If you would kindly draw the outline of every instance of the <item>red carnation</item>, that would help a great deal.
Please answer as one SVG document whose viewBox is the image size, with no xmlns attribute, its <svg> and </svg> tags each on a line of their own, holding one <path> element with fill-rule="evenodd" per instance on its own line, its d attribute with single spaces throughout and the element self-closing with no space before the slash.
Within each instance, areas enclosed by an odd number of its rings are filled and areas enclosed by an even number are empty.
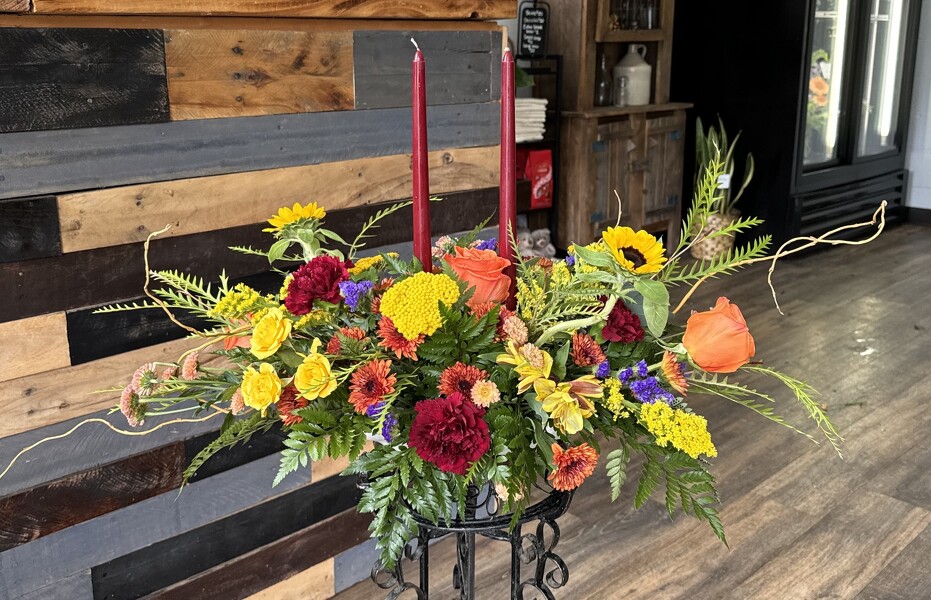
<svg viewBox="0 0 931 600">
<path fill-rule="evenodd" d="M 601 332 L 604 339 L 610 342 L 630 343 L 640 341 L 644 338 L 644 332 L 639 317 L 629 309 L 626 306 L 622 301 L 618 300 L 608 318 L 606 323 Z"/>
<path fill-rule="evenodd" d="M 470 402 L 457 392 L 447 397 L 420 401 L 415 406 L 416 415 L 411 426 L 409 437 L 409 443 L 421 458 L 435 465 L 442 471 L 465 476 L 471 463 L 475 462 L 489 449 L 491 441 L 488 425 L 483 419 L 486 410 Z"/>
<path fill-rule="evenodd" d="M 314 301 L 318 299 L 335 304 L 343 300 L 337 284 L 349 277 L 346 264 L 334 257 L 327 255 L 322 255 L 314 258 L 295 272 L 291 281 L 288 286 L 287 295 L 284 300 L 285 305 L 289 312 L 295 315 L 303 315 L 309 313 L 312 309 Z"/>
</svg>

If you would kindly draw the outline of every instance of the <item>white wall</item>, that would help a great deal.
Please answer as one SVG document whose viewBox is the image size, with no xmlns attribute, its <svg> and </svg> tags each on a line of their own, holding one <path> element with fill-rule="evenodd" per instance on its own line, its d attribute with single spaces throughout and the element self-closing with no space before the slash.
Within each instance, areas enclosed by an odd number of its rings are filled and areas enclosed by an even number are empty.
<svg viewBox="0 0 931 600">
<path fill-rule="evenodd" d="M 931 209 L 931 0 L 923 3 L 919 32 L 915 78 L 906 158 L 910 176 L 910 186 L 907 202 L 908 206 L 925 209 Z"/>
</svg>

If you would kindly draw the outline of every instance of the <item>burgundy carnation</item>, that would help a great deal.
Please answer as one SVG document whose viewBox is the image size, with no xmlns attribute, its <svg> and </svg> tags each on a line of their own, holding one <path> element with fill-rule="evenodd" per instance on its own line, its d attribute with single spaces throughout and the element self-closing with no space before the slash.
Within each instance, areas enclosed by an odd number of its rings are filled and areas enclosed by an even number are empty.
<svg viewBox="0 0 931 600">
<path fill-rule="evenodd" d="M 338 284 L 349 277 L 346 264 L 334 257 L 327 255 L 322 255 L 314 258 L 293 273 L 293 278 L 289 284 L 284 303 L 289 312 L 295 315 L 303 315 L 309 313 L 312 309 L 314 301 L 318 299 L 335 304 L 343 300 Z"/>
<path fill-rule="evenodd" d="M 623 302 L 618 300 L 609 316 L 605 325 L 602 330 L 602 337 L 606 340 L 612 342 L 630 343 L 640 341 L 644 338 L 644 331 L 639 318 L 636 314 L 629 310 Z"/>
<path fill-rule="evenodd" d="M 421 458 L 435 465 L 442 471 L 465 476 L 471 463 L 475 462 L 489 449 L 491 441 L 487 423 L 483 419 L 486 410 L 466 400 L 460 393 L 456 392 L 447 397 L 420 401 L 415 406 L 416 415 L 413 421 L 409 436 L 409 445 L 414 448 Z"/>
</svg>

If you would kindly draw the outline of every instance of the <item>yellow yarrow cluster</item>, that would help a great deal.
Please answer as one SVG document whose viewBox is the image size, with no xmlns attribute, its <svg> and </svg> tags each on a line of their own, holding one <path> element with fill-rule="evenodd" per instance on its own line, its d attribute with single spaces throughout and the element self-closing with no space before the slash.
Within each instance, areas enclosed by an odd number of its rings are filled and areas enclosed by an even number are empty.
<svg viewBox="0 0 931 600">
<path fill-rule="evenodd" d="M 431 335 L 443 324 L 438 303 L 450 306 L 459 299 L 460 291 L 455 281 L 447 275 L 421 272 L 391 286 L 382 297 L 380 308 L 381 313 L 392 321 L 399 332 L 408 340 L 412 340 L 421 335 Z"/>
<path fill-rule="evenodd" d="M 703 417 L 672 408 L 661 401 L 656 403 L 643 405 L 640 411 L 639 420 L 656 439 L 657 444 L 664 447 L 670 444 L 675 448 L 687 454 L 693 458 L 697 458 L 701 454 L 711 457 L 717 456 L 717 451 L 711 440 L 711 436 L 707 429 L 707 420 Z"/>
<path fill-rule="evenodd" d="M 253 312 L 261 306 L 263 298 L 259 292 L 244 284 L 241 283 L 236 285 L 233 289 L 229 290 L 210 312 L 211 315 L 223 318 L 234 319 L 238 319 L 242 318 L 247 314 Z"/>
<path fill-rule="evenodd" d="M 571 273 L 565 262 L 560 261 L 554 264 L 552 270 L 552 281 L 555 287 L 564 287 L 571 283 L 572 277 Z"/>
<path fill-rule="evenodd" d="M 615 419 L 620 418 L 626 418 L 631 415 L 625 408 L 623 403 L 624 397 L 621 388 L 621 384 L 618 379 L 611 377 L 604 382 L 604 397 L 601 403 L 613 413 Z"/>
<path fill-rule="evenodd" d="M 529 284 L 521 278 L 517 282 L 517 292 L 516 296 L 518 305 L 520 308 L 520 316 L 526 321 L 531 321 L 545 309 L 546 300 L 543 288 L 534 280 Z"/>
<path fill-rule="evenodd" d="M 267 222 L 273 227 L 262 230 L 268 232 L 275 232 L 280 231 L 288 225 L 306 219 L 323 219 L 327 212 L 315 202 L 303 206 L 299 203 L 295 203 L 291 208 L 283 207 Z"/>
</svg>

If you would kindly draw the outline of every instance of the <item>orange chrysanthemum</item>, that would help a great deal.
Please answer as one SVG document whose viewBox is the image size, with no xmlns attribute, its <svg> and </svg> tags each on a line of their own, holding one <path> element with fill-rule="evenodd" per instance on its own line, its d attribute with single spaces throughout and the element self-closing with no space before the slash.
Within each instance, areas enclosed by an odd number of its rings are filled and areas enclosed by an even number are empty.
<svg viewBox="0 0 931 600">
<path fill-rule="evenodd" d="M 472 387 L 479 381 L 488 378 L 488 374 L 484 371 L 473 366 L 458 362 L 443 371 L 441 375 L 438 388 L 441 394 L 448 397 L 455 393 L 460 393 L 467 399 L 471 400 Z"/>
<path fill-rule="evenodd" d="M 594 472 L 599 456 L 596 450 L 584 442 L 582 445 L 563 450 L 557 443 L 552 446 L 554 464 L 556 468 L 548 477 L 554 489 L 561 491 L 569 491 L 578 487 Z"/>
<path fill-rule="evenodd" d="M 683 366 L 677 359 L 674 353 L 666 351 L 663 356 L 661 364 L 661 370 L 667 382 L 674 390 L 683 395 L 687 394 L 688 382 L 683 372 Z"/>
<path fill-rule="evenodd" d="M 365 331 L 358 327 L 344 327 L 339 329 L 338 334 L 333 336 L 329 341 L 326 348 L 326 353 L 330 355 L 338 355 L 342 350 L 342 343 L 339 337 L 339 333 L 346 338 L 361 341 L 365 339 Z"/>
<path fill-rule="evenodd" d="M 828 82 L 821 76 L 810 78 L 809 87 L 810 91 L 816 95 L 823 96 L 827 95 L 830 89 Z"/>
<path fill-rule="evenodd" d="M 304 420 L 294 412 L 308 405 L 308 400 L 300 396 L 298 390 L 292 386 L 288 386 L 282 390 L 278 401 L 276 405 L 280 417 L 285 425 L 290 426 L 301 422 Z"/>
<path fill-rule="evenodd" d="M 398 358 L 405 357 L 416 362 L 418 358 L 416 352 L 417 348 L 425 341 L 426 336 L 422 334 L 412 340 L 408 340 L 399 332 L 390 318 L 383 316 L 378 327 L 378 334 L 381 340 L 378 345 L 390 351 L 393 351 Z"/>
<path fill-rule="evenodd" d="M 583 367 L 588 367 L 601 364 L 607 359 L 600 345 L 588 334 L 584 332 L 576 332 L 572 337 L 572 345 L 571 356 L 576 366 Z"/>
<path fill-rule="evenodd" d="M 394 387 L 397 381 L 396 376 L 390 372 L 391 360 L 376 360 L 362 366 L 353 373 L 351 380 L 349 401 L 358 413 L 364 414 L 372 406 L 384 400 L 386 396 L 394 392 Z"/>
</svg>

